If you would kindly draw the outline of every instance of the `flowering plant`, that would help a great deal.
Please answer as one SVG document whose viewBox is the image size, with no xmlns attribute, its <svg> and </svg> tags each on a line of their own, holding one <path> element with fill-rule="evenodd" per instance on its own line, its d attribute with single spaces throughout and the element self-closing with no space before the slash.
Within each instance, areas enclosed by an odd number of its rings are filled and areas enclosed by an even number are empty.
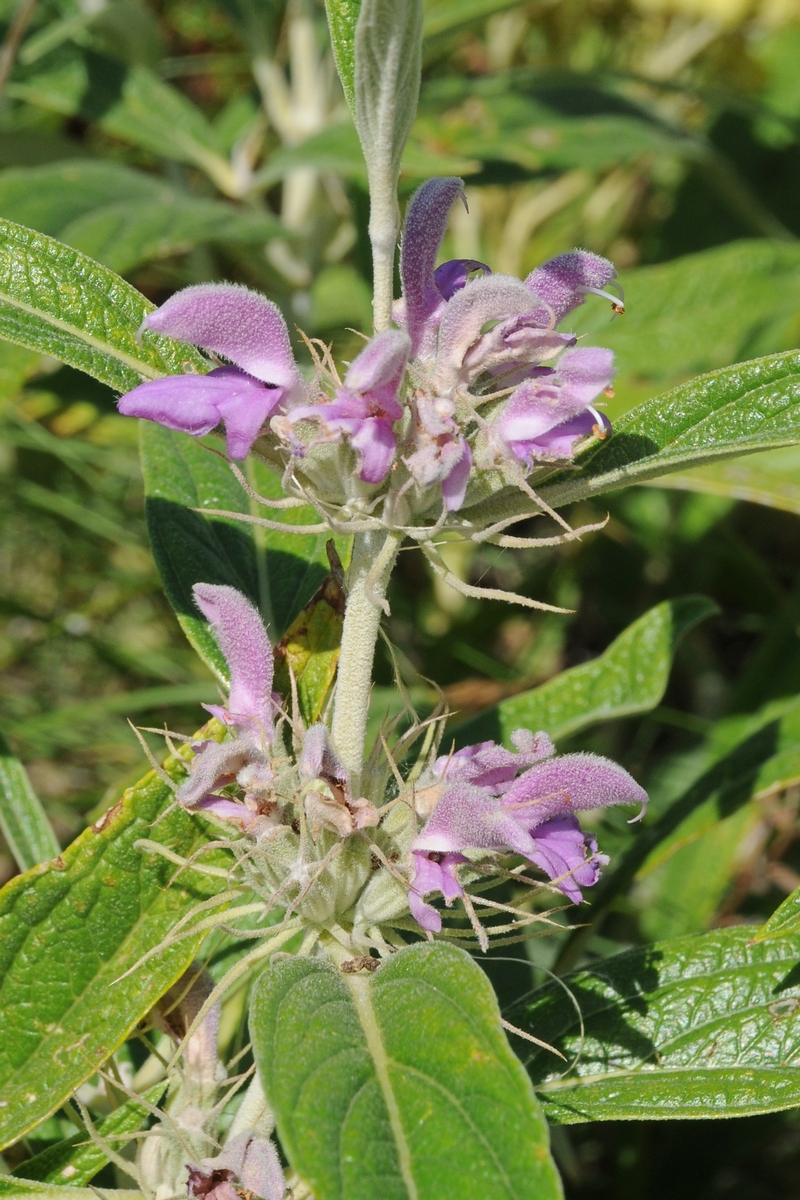
<svg viewBox="0 0 800 1200">
<path fill-rule="evenodd" d="M 373 663 L 399 549 L 417 546 L 440 582 L 468 597 L 565 612 L 543 600 L 471 582 L 453 569 L 441 547 L 450 542 L 522 551 L 563 544 L 604 528 L 603 519 L 574 527 L 560 510 L 584 496 L 757 447 L 757 435 L 724 425 L 732 404 L 758 400 L 779 410 L 794 386 L 784 355 L 690 386 L 645 406 L 614 431 L 602 407 L 615 375 L 611 351 L 579 342 L 568 323 L 582 304 L 605 302 L 621 317 L 625 304 L 613 263 L 587 250 L 565 249 L 519 280 L 471 258 L 438 262 L 452 207 L 465 199 L 459 177 L 430 178 L 409 198 L 400 230 L 397 197 L 400 156 L 417 106 L 422 10 L 419 0 L 330 4 L 332 42 L 368 165 L 375 325 L 349 364 L 301 332 L 295 345 L 279 307 L 261 293 L 228 283 L 189 285 L 155 309 L 88 259 L 77 262 L 86 315 L 69 325 L 38 300 L 17 340 L 53 349 L 118 389 L 120 414 L 141 418 L 153 544 L 167 591 L 190 640 L 222 688 L 196 735 L 162 731 L 170 754 L 162 763 L 141 737 L 153 771 L 63 854 L 14 881 L 5 892 L 10 995 L 25 989 L 29 966 L 80 991 L 79 1005 L 49 991 L 30 1020 L 36 984 L 11 1011 L 21 1041 L 0 1123 L 13 1142 L 95 1075 L 116 1085 L 127 1101 L 98 1129 L 78 1092 L 94 1167 L 26 1165 L 15 1194 L 62 1194 L 112 1161 L 148 1200 L 374 1196 L 556 1198 L 561 1194 L 541 1104 L 554 1121 L 764 1109 L 799 1103 L 798 1083 L 770 1077 L 756 1100 L 743 1099 L 755 1073 L 780 1073 L 789 1052 L 777 1034 L 766 1044 L 794 901 L 754 940 L 733 930 L 570 976 L 500 1009 L 482 965 L 500 948 L 563 932 L 596 887 L 595 922 L 650 845 L 646 832 L 615 872 L 601 835 L 579 815 L 624 806 L 633 824 L 645 816 L 648 794 L 631 773 L 609 758 L 579 749 L 559 754 L 555 742 L 597 719 L 656 706 L 676 635 L 709 611 L 698 599 L 659 606 L 607 651 L 588 690 L 578 668 L 553 682 L 571 695 L 568 721 L 545 688 L 532 692 L 490 737 L 456 724 L 442 701 L 417 712 L 397 671 L 398 708 L 385 718 L 372 703 Z M 263 601 L 265 572 L 279 573 L 282 553 L 302 581 L 288 621 Z M 126 1076 L 112 1055 L 145 1019 L 148 1060 Z M 248 1023 L 250 1044 L 223 1064 L 220 1028 L 225 1019 Z M 15 233 L 22 260 L 59 262 L 57 244 Z M 728 1014 L 731 980 L 748 976 L 752 992 Z M 789 422 L 760 436 L 766 445 L 798 440 Z M 582 953 L 581 908 L 561 965 Z M 114 1139 L 140 1130 L 135 1157 L 122 1157 Z M 755 1031 L 746 1054 L 739 1040 L 747 1010 Z M 195 497 L 178 502 L 180 471 L 189 476 Z M 719 1036 L 692 1029 L 695 1011 Z M 780 1002 L 798 1003 L 788 980 Z M 400 296 L 393 285 L 398 238 Z"/>
</svg>

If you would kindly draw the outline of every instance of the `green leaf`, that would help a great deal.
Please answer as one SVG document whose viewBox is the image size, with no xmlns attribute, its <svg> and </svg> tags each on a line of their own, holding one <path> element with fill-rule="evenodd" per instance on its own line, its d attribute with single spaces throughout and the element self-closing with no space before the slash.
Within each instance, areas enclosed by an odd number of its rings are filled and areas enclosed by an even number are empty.
<svg viewBox="0 0 800 1200">
<path fill-rule="evenodd" d="M 758 943 L 773 940 L 777 938 L 796 937 L 800 927 L 800 887 L 789 895 L 774 912 L 763 926 L 756 931 L 752 941 Z"/>
<path fill-rule="evenodd" d="M 258 979 L 251 1014 L 251 1032 L 256 1060 L 283 1144 L 295 1168 L 319 1200 L 375 1200 L 376 1196 L 415 1200 L 556 1200 L 562 1194 L 548 1150 L 547 1130 L 521 1067 L 511 1052 L 500 1027 L 495 997 L 485 976 L 465 952 L 440 944 L 407 947 L 382 965 L 375 975 L 341 973 L 324 961 L 286 958 L 274 962 Z"/>
<path fill-rule="evenodd" d="M 800 353 L 790 352 L 739 364 L 699 377 L 632 410 L 617 422 L 613 436 L 606 442 L 589 450 L 580 460 L 578 470 L 558 473 L 536 488 L 546 501 L 556 507 L 678 470 L 758 450 L 796 444 L 800 439 Z"/>
<path fill-rule="evenodd" d="M 64 1184 L 71 1188 L 80 1187 L 89 1182 L 109 1160 L 101 1145 L 89 1139 L 88 1135 L 77 1132 L 70 1137 L 46 1149 L 23 1163 L 12 1173 L 17 1177 L 54 1184 Z M 111 1146 L 119 1152 L 124 1142 L 118 1135 L 137 1132 L 150 1110 L 148 1106 L 136 1100 L 130 1100 L 97 1124 L 96 1128 L 99 1135 L 108 1140 L 112 1138 Z M 157 1105 L 167 1088 L 168 1080 L 163 1080 L 143 1093 L 142 1099 L 150 1105 Z"/>
<path fill-rule="evenodd" d="M 0 1052 L 0 1148 L 16 1140 L 54 1111 L 116 1048 L 188 966 L 204 936 L 195 934 L 166 947 L 139 967 L 141 957 L 164 940 L 179 918 L 189 913 L 197 903 L 218 893 L 225 881 L 190 867 L 175 878 L 175 864 L 134 846 L 139 838 L 155 840 L 175 854 L 187 857 L 209 840 L 203 820 L 173 806 L 172 792 L 152 772 L 52 862 L 13 879 L 0 893 L 0 1019 L 4 1032 Z M 177 778 L 186 769 L 180 760 L 168 759 L 164 767 Z"/>
<path fill-rule="evenodd" d="M 661 942 L 606 959 L 591 969 L 564 976 L 563 984 L 549 983 L 507 1014 L 510 1021 L 560 1050 L 575 1063 L 564 1072 L 550 1053 L 525 1045 L 524 1058 L 550 1119 L 564 1124 L 593 1120 L 701 1118 L 750 1115 L 800 1106 L 800 978 L 796 938 L 785 938 L 754 946 L 752 927 L 737 927 Z"/>
<path fill-rule="evenodd" d="M 212 508 L 238 513 L 250 513 L 250 502 L 225 460 L 202 443 L 149 422 L 141 422 L 141 453 L 147 503 L 147 517 L 153 553 L 166 593 L 191 644 L 222 681 L 227 681 L 227 666 L 207 625 L 194 604 L 191 587 L 198 582 L 228 584 L 245 593 L 260 609 L 273 640 L 277 641 L 327 575 L 326 534 L 304 535 L 264 529 L 228 518 L 206 517 L 193 509 Z M 259 464 L 251 463 L 252 483 L 260 493 L 272 497 L 281 495 L 278 477 Z M 289 511 L 288 519 L 300 523 L 319 522 L 313 508 Z M 286 510 L 269 510 L 279 520 Z"/>
<path fill-rule="evenodd" d="M 567 327 L 613 349 L 623 382 L 635 378 L 668 384 L 739 361 L 793 348 L 799 339 L 797 315 L 800 302 L 800 247 L 791 241 L 740 240 L 664 263 L 623 273 L 626 307 L 625 316 L 610 322 L 606 305 L 587 301 L 569 320 Z"/>
<path fill-rule="evenodd" d="M 355 113 L 355 30 L 362 0 L 325 0 L 326 10 L 334 58 L 345 96 L 351 112 Z"/>
<path fill-rule="evenodd" d="M 658 486 L 719 496 L 755 503 L 800 515 L 800 449 L 793 447 L 752 454 L 733 460 L 725 460 L 690 471 L 681 472 L 653 481 Z"/>
<path fill-rule="evenodd" d="M 162 179 L 113 162 L 71 160 L 50 165 L 6 170 L 0 174 L 0 215 L 55 237 L 121 273 L 149 260 L 183 252 L 197 244 L 212 241 L 243 243 L 264 243 L 281 228 L 273 217 L 214 200 L 197 198 L 172 186 Z"/>
<path fill-rule="evenodd" d="M 719 821 L 736 813 L 752 798 L 764 799 L 800 782 L 800 700 L 793 698 L 769 706 L 762 712 L 746 718 L 732 718 L 719 725 L 712 738 L 700 776 L 654 820 L 645 820 L 631 847 L 614 869 L 603 876 L 592 897 L 592 914 L 596 918 L 637 875 L 643 876 L 657 868 L 679 850 L 695 841 L 716 826 Z M 572 935 L 580 940 L 585 936 L 585 930 Z"/>
<path fill-rule="evenodd" d="M 13 753 L 4 736 L 0 732 L 0 829 L 20 870 L 25 871 L 44 861 L 54 858 L 59 854 L 60 847 L 41 803 L 33 789 L 24 766 Z"/>
<path fill-rule="evenodd" d="M 291 696 L 291 684 L 290 667 L 296 683 L 299 707 L 306 727 L 319 721 L 325 700 L 334 678 L 339 657 L 345 605 L 345 597 L 340 585 L 330 575 L 289 627 L 276 648 L 275 655 L 276 666 L 275 683 L 276 689 Z"/>
<path fill-rule="evenodd" d="M 716 604 L 704 597 L 686 597 L 658 605 L 642 616 L 620 635 L 603 654 L 591 661 L 563 672 L 541 686 L 503 701 L 497 707 L 458 726 L 456 735 L 459 746 L 490 738 L 510 745 L 510 734 L 517 729 L 545 730 L 556 740 L 566 737 L 593 723 L 651 710 L 659 703 L 665 691 L 677 642 L 691 627 L 717 612 Z"/>
<path fill-rule="evenodd" d="M 117 61 L 95 54 L 84 54 L 73 46 L 47 59 L 48 67 L 10 84 L 7 93 L 14 98 L 57 111 L 65 115 L 79 115 L 96 122 L 107 133 L 159 156 L 198 167 L 227 195 L 237 195 L 239 190 L 235 171 L 223 153 L 220 140 L 213 126 L 188 98 L 143 66 L 126 69 Z"/>
<path fill-rule="evenodd" d="M 154 308 L 144 296 L 111 271 L 62 243 L 0 218 L 0 337 L 51 356 L 92 376 L 121 393 L 132 389 L 144 380 L 182 372 L 187 361 L 203 372 L 208 366 L 196 351 L 160 336 L 148 335 L 145 344 L 137 344 L 136 336 L 144 316 Z"/>
</svg>

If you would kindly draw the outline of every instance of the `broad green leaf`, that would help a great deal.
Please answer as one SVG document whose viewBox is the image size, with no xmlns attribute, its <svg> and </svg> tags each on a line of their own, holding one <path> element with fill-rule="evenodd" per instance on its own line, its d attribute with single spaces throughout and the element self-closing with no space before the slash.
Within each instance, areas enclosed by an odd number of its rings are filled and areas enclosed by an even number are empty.
<svg viewBox="0 0 800 1200">
<path fill-rule="evenodd" d="M 189 965 L 204 935 L 194 935 L 162 947 L 161 952 L 137 968 L 141 956 L 164 941 L 177 920 L 222 889 L 225 881 L 190 867 L 175 878 L 175 864 L 134 847 L 138 838 L 154 839 L 175 854 L 188 857 L 208 840 L 204 822 L 181 809 L 171 808 L 172 792 L 151 772 L 56 859 L 12 880 L 0 893 L 0 1019 L 4 1034 L 0 1048 L 0 1148 L 18 1139 L 59 1107 L 63 1100 L 104 1062 Z M 168 759 L 164 767 L 177 779 L 186 768 L 179 759 Z"/>
<path fill-rule="evenodd" d="M 182 372 L 187 362 L 203 372 L 208 366 L 196 351 L 163 337 L 149 334 L 140 346 L 135 338 L 144 316 L 154 308 L 147 299 L 113 272 L 60 242 L 0 218 L 0 337 L 57 359 L 83 371 L 122 393 L 132 389 L 144 380 Z"/>
<path fill-rule="evenodd" d="M 494 14 L 517 6 L 520 0 L 426 0 L 425 6 L 423 32 L 426 38 L 450 32 L 465 24 L 487 18 Z"/>
<path fill-rule="evenodd" d="M 588 663 L 566 670 L 541 686 L 503 701 L 495 708 L 460 725 L 456 734 L 458 744 L 463 745 L 489 738 L 509 744 L 510 734 L 517 729 L 545 730 L 556 740 L 566 737 L 593 723 L 648 711 L 659 703 L 665 691 L 676 645 L 681 636 L 699 622 L 717 611 L 713 602 L 701 597 L 687 597 L 660 604 L 641 617 L 619 636 L 604 653 Z"/>
<path fill-rule="evenodd" d="M 564 325 L 612 349 L 623 381 L 634 378 L 661 382 L 665 385 L 742 360 L 793 348 L 797 344 L 800 297 L 800 248 L 795 242 L 762 239 L 737 241 L 667 262 L 622 273 L 621 278 L 625 288 L 626 315 L 611 322 L 608 309 L 603 303 L 586 302 Z"/>
<path fill-rule="evenodd" d="M 26 1180 L 37 1180 L 45 1183 L 66 1185 L 71 1188 L 80 1187 L 89 1182 L 109 1160 L 99 1143 L 91 1140 L 87 1134 L 76 1133 L 70 1137 L 29 1159 L 16 1169 L 13 1174 Z M 125 1141 L 119 1135 L 137 1132 L 150 1110 L 146 1105 L 136 1100 L 130 1100 L 97 1124 L 96 1129 L 100 1136 L 111 1141 L 112 1147 L 119 1152 Z M 157 1105 L 167 1088 L 167 1079 L 143 1092 L 143 1099 L 150 1105 Z"/>
<path fill-rule="evenodd" d="M 17 864 L 21 871 L 26 871 L 40 863 L 56 857 L 59 853 L 60 847 L 41 803 L 33 788 L 23 765 L 13 753 L 4 736 L 0 732 L 0 829 Z"/>
<path fill-rule="evenodd" d="M 16 168 L 0 173 L 0 215 L 57 238 L 119 272 L 128 271 L 142 262 L 186 251 L 198 243 L 221 240 L 237 243 L 264 243 L 281 228 L 274 217 L 221 202 L 195 197 L 155 177 L 117 163 L 86 160 L 73 160 L 31 168 Z"/>
<path fill-rule="evenodd" d="M 726 497 L 800 514 L 800 450 L 793 446 L 782 449 L 752 454 L 733 460 L 726 460 L 685 472 L 681 472 L 653 481 L 658 486 Z"/>
<path fill-rule="evenodd" d="M 704 930 L 710 926 L 737 872 L 752 853 L 752 836 L 763 819 L 763 813 L 756 802 L 747 803 L 728 815 L 721 814 L 714 798 L 694 812 L 653 856 L 653 865 L 646 863 L 637 875 L 638 886 L 633 899 L 639 911 L 639 924 L 646 940 L 660 940 Z"/>
<path fill-rule="evenodd" d="M 752 927 L 735 927 L 658 943 L 603 960 L 594 967 L 563 977 L 563 984 L 549 983 L 507 1013 L 508 1020 L 559 1049 L 573 1064 L 565 1070 L 547 1051 L 525 1045 L 522 1053 L 549 1118 L 562 1124 L 594 1120 L 731 1117 L 775 1111 L 800 1105 L 800 978 L 796 938 L 785 938 L 754 946 Z"/>
<path fill-rule="evenodd" d="M 560 472 L 536 488 L 547 502 L 557 507 L 611 490 L 658 477 L 671 472 L 754 451 L 796 444 L 800 439 L 800 353 L 788 352 L 711 372 L 640 405 L 618 421 L 611 439 L 588 450 L 573 473 Z"/>
<path fill-rule="evenodd" d="M 752 941 L 757 943 L 773 940 L 777 938 L 796 937 L 800 927 L 800 887 L 789 895 L 774 912 L 763 926 L 756 931 Z"/>
<path fill-rule="evenodd" d="M 147 517 L 153 553 L 168 597 L 191 644 L 224 682 L 227 678 L 227 667 L 207 624 L 194 605 L 191 587 L 198 582 L 234 585 L 258 605 L 274 641 L 278 640 L 328 573 L 325 546 L 328 533 L 305 535 L 264 529 L 225 517 L 205 517 L 194 509 L 213 508 L 235 513 L 250 513 L 250 502 L 225 460 L 202 443 L 149 422 L 141 422 L 141 455 L 147 501 Z M 254 463 L 251 482 L 262 495 L 280 496 L 279 478 Z M 270 517 L 306 524 L 320 521 L 312 508 L 293 510 L 266 510 Z"/>
<path fill-rule="evenodd" d="M 653 819 L 648 817 L 624 857 L 602 877 L 592 896 L 592 914 L 596 918 L 634 878 L 655 870 L 681 849 L 702 837 L 722 820 L 738 812 L 751 798 L 764 799 L 800 782 L 800 701 L 794 698 L 767 707 L 761 714 L 722 722 L 711 742 L 702 772 L 681 795 Z M 581 939 L 585 934 L 581 932 L 573 936 Z"/>
<path fill-rule="evenodd" d="M 341 587 L 329 576 L 287 630 L 276 648 L 276 688 L 286 695 L 291 695 L 291 672 L 296 682 L 298 698 L 301 714 L 307 726 L 319 720 L 325 699 L 335 676 L 339 655 L 344 618 L 345 598 Z"/>
<path fill-rule="evenodd" d="M 374 973 L 344 974 L 320 959 L 279 959 L 263 972 L 256 986 L 250 1028 L 256 1059 L 287 1155 L 318 1200 L 374 1200 L 377 1196 L 402 1200 L 556 1200 L 562 1193 L 548 1152 L 548 1133 L 524 1074 L 501 1030 L 495 997 L 484 974 L 465 952 L 442 944 L 422 945 L 401 950 Z"/>
<path fill-rule="evenodd" d="M 355 112 L 355 29 L 362 0 L 325 0 L 326 10 L 334 58 L 345 96 L 351 112 Z"/>
</svg>

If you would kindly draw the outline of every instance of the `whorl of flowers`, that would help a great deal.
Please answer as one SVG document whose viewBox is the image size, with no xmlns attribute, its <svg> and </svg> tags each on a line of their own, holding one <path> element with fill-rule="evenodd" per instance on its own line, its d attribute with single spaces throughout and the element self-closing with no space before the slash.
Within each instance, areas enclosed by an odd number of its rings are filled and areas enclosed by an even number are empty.
<svg viewBox="0 0 800 1200">
<path fill-rule="evenodd" d="M 443 755 L 431 754 L 417 782 L 386 803 L 356 794 L 322 723 L 306 728 L 281 709 L 279 698 L 272 693 L 273 654 L 259 615 L 249 601 L 232 587 L 200 584 L 193 589 L 198 606 L 208 618 L 230 667 L 230 695 L 226 705 L 206 706 L 228 731 L 225 740 L 196 741 L 188 778 L 177 788 L 177 801 L 244 834 L 234 845 L 244 878 L 271 906 L 275 903 L 315 925 L 348 927 L 357 943 L 369 945 L 399 929 L 421 929 L 432 935 L 442 931 L 442 913 L 427 898 L 439 894 L 448 906 L 461 897 L 480 943 L 486 946 L 486 929 L 475 916 L 474 903 L 489 917 L 502 910 L 510 915 L 496 932 L 516 931 L 534 918 L 478 894 L 470 900 L 470 884 L 508 878 L 524 886 L 543 887 L 523 872 L 508 870 L 509 859 L 538 870 L 568 899 L 579 904 L 583 888 L 594 885 L 605 861 L 593 836 L 582 831 L 576 813 L 616 804 L 646 806 L 646 793 L 622 767 L 594 754 L 557 755 L 547 734 L 519 730 L 512 735 L 512 750 L 488 741 Z"/>
<path fill-rule="evenodd" d="M 611 301 L 615 312 L 623 311 L 621 297 L 608 291 L 617 273 L 608 260 L 580 249 L 561 254 L 536 268 L 525 280 L 491 272 L 488 265 L 468 259 L 435 264 L 452 204 L 464 196 L 462 180 L 444 177 L 423 183 L 408 205 L 400 252 L 401 298 L 394 303 L 392 328 L 371 338 L 341 377 L 326 345 L 306 340 L 315 364 L 307 379 L 295 363 L 285 322 L 277 306 L 259 294 L 231 284 L 196 285 L 182 290 L 143 320 L 142 331 L 169 335 L 228 360 L 203 375 L 189 374 L 146 382 L 121 399 L 120 410 L 199 437 L 224 426 L 230 460 L 243 460 L 253 448 L 282 472 L 287 501 L 315 505 L 326 528 L 344 533 L 388 528 L 420 542 L 439 573 L 445 570 L 432 539 L 447 528 L 474 539 L 512 545 L 503 531 L 513 522 L 548 510 L 531 486 L 542 473 L 571 459 L 586 439 L 607 437 L 611 425 L 596 405 L 615 375 L 611 351 L 577 345 L 577 337 L 556 327 L 593 292 Z M 521 492 L 528 501 L 514 516 L 498 519 L 494 502 L 511 488 Z M 558 516 L 563 538 L 576 535 Z M 513 544 L 539 544 L 533 539 L 513 539 Z"/>
</svg>

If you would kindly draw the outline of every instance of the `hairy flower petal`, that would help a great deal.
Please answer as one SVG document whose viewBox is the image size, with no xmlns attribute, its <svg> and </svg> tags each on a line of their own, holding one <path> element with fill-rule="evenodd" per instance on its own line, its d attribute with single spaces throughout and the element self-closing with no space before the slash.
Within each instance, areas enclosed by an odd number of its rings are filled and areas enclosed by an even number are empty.
<svg viewBox="0 0 800 1200">
<path fill-rule="evenodd" d="M 273 652 L 266 630 L 257 609 L 243 594 L 230 586 L 199 583 L 192 588 L 195 602 L 210 624 L 230 669 L 230 690 L 227 708 L 232 723 L 244 734 L 254 738 L 257 744 L 271 741 L 273 725 L 272 683 L 273 679 Z"/>
<path fill-rule="evenodd" d="M 504 794 L 500 802 L 503 810 L 530 830 L 552 817 L 568 812 L 618 805 L 639 805 L 642 816 L 647 805 L 647 794 L 625 769 L 608 759 L 591 753 L 577 753 L 554 758 L 533 766 L 523 773 Z"/>
<path fill-rule="evenodd" d="M 285 320 L 277 306 L 259 293 L 238 285 L 223 283 L 193 285 L 183 289 L 144 319 L 143 328 L 187 342 L 224 356 L 247 373 L 268 384 L 289 388 L 297 381 L 298 375 Z"/>
<path fill-rule="evenodd" d="M 463 181 L 455 176 L 429 179 L 419 188 L 410 201 L 406 213 L 401 244 L 400 267 L 406 325 L 415 354 L 429 346 L 422 346 L 443 305 L 444 296 L 435 283 L 434 268 L 439 247 L 447 227 L 449 212 L 454 201 L 463 194 Z"/>
<path fill-rule="evenodd" d="M 539 298 L 555 316 L 556 323 L 585 301 L 586 289 L 604 289 L 616 276 L 616 270 L 610 261 L 587 251 L 577 249 L 556 256 L 533 270 L 525 280 L 525 286 Z M 543 315 L 547 309 L 541 309 Z"/>
<path fill-rule="evenodd" d="M 593 836 L 583 831 L 576 817 L 569 815 L 551 818 L 531 831 L 535 846 L 531 860 L 552 879 L 560 879 L 558 886 L 576 905 L 582 901 L 581 887 L 592 887 L 599 878 L 601 866 L 608 862 L 608 857 L 597 853 L 597 843 Z"/>
</svg>

